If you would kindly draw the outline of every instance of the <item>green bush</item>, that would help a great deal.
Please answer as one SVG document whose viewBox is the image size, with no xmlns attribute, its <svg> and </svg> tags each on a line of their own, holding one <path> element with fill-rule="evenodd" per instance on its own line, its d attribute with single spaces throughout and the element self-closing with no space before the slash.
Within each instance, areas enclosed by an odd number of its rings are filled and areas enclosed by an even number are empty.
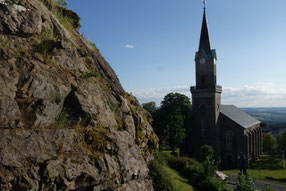
<svg viewBox="0 0 286 191">
<path fill-rule="evenodd" d="M 226 181 L 223 181 L 215 177 L 209 177 L 205 179 L 201 182 L 200 183 L 198 187 L 197 186 L 197 190 L 204 191 L 223 191 L 227 190 L 226 183 Z"/>
<path fill-rule="evenodd" d="M 168 160 L 168 165 L 172 168 L 180 172 L 184 170 L 185 166 L 190 163 L 192 162 L 190 160 L 192 159 L 185 157 L 170 157 Z"/>
<path fill-rule="evenodd" d="M 238 179 L 237 186 L 235 190 L 236 191 L 254 191 L 255 189 L 253 181 L 248 175 L 246 176 L 245 176 L 240 173 L 238 175 Z"/>
<path fill-rule="evenodd" d="M 200 182 L 202 181 L 203 173 L 204 169 L 203 169 L 202 165 L 196 165 L 190 164 L 186 164 L 182 172 L 183 176 L 188 179 L 188 180 L 191 185 L 195 186 Z"/>
<path fill-rule="evenodd" d="M 170 177 L 169 177 L 167 172 L 164 170 L 163 166 L 166 165 L 166 160 L 168 157 L 166 154 L 158 152 L 155 152 L 154 157 L 155 157 L 153 161 L 151 161 L 148 165 L 149 171 L 149 175 L 153 182 L 153 186 L 155 191 L 173 191 L 174 189 L 173 185 L 171 184 Z"/>
<path fill-rule="evenodd" d="M 199 182 L 202 180 L 204 169 L 202 165 L 202 164 L 195 160 L 187 157 L 171 157 L 169 158 L 168 159 L 168 165 L 172 168 L 178 171 L 184 177 L 188 179 L 189 183 L 193 185 L 194 186 Z"/>
</svg>

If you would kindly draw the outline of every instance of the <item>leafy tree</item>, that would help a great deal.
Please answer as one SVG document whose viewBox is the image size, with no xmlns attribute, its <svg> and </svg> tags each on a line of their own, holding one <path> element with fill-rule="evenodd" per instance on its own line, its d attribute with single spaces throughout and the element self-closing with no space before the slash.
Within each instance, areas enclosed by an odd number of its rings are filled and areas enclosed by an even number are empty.
<svg viewBox="0 0 286 191">
<path fill-rule="evenodd" d="M 67 6 L 67 1 L 65 0 L 57 0 L 57 2 L 56 0 L 57 4 L 61 6 L 66 8 Z"/>
<path fill-rule="evenodd" d="M 284 131 L 278 138 L 278 145 L 280 150 L 282 151 L 286 151 L 286 131 Z"/>
<path fill-rule="evenodd" d="M 175 149 L 178 145 L 182 143 L 185 137 L 185 129 L 183 128 L 184 122 L 184 118 L 181 113 L 180 109 L 177 109 L 174 113 L 170 114 L 169 117 L 167 128 L 167 134 L 169 138 L 169 144 L 171 148 L 173 154 L 175 153 Z"/>
<path fill-rule="evenodd" d="M 174 112 L 178 109 L 180 109 L 182 114 L 185 118 L 184 124 L 185 128 L 187 124 L 186 124 L 190 118 L 191 114 L 191 104 L 190 99 L 186 96 L 182 94 L 178 93 L 170 93 L 165 96 L 163 101 L 161 103 L 161 107 L 168 112 Z"/>
<path fill-rule="evenodd" d="M 263 139 L 263 151 L 266 152 L 273 152 L 276 148 L 276 140 L 273 136 L 272 134 L 266 134 Z"/>
<path fill-rule="evenodd" d="M 156 104 L 156 103 L 152 101 L 152 102 L 143 103 L 142 105 L 144 109 L 148 111 L 152 116 L 153 117 L 154 117 L 153 114 L 154 115 L 157 109 Z"/>
<path fill-rule="evenodd" d="M 162 141 L 167 140 L 173 152 L 174 152 L 175 148 L 181 144 L 190 126 L 191 107 L 191 103 L 189 98 L 183 94 L 175 93 L 168 93 L 164 98 L 159 109 L 156 110 L 153 115 L 153 126 L 156 133 L 160 140 L 160 145 L 162 145 Z"/>
</svg>

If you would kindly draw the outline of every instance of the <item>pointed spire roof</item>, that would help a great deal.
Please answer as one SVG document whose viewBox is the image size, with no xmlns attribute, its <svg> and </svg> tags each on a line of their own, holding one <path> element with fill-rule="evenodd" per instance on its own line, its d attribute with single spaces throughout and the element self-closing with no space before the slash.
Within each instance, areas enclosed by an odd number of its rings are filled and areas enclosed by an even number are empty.
<svg viewBox="0 0 286 191">
<path fill-rule="evenodd" d="M 209 32 L 208 24 L 206 14 L 206 10 L 204 7 L 204 13 L 203 17 L 201 33 L 199 47 L 199 51 L 202 51 L 202 48 L 207 54 L 211 54 L 212 52 L 211 42 Z"/>
</svg>

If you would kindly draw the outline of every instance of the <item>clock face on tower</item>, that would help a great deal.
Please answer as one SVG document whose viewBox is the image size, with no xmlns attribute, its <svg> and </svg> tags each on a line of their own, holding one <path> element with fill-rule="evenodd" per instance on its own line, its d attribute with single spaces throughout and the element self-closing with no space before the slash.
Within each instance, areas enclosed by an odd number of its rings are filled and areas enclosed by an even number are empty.
<svg viewBox="0 0 286 191">
<path fill-rule="evenodd" d="M 201 58 L 200 60 L 200 64 L 205 64 L 206 63 L 206 59 L 205 58 Z"/>
</svg>

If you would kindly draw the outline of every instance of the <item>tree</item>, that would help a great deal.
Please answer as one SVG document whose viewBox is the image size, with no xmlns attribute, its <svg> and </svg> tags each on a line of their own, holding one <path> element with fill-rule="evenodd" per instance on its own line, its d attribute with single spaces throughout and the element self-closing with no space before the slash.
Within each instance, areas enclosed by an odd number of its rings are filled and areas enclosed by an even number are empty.
<svg viewBox="0 0 286 191">
<path fill-rule="evenodd" d="M 183 128 L 184 122 L 184 118 L 181 113 L 180 109 L 177 109 L 174 113 L 170 114 L 169 117 L 167 128 L 167 134 L 169 138 L 169 144 L 171 148 L 173 154 L 175 154 L 175 149 L 178 145 L 182 143 L 185 137 L 185 129 Z"/>
<path fill-rule="evenodd" d="M 278 141 L 278 145 L 280 150 L 282 151 L 286 151 L 286 131 L 284 131 L 280 136 L 279 134 Z"/>
<path fill-rule="evenodd" d="M 152 101 L 152 102 L 143 103 L 142 105 L 144 109 L 148 111 L 152 116 L 153 117 L 154 117 L 153 114 L 154 115 L 157 109 L 156 104 L 156 103 Z"/>
<path fill-rule="evenodd" d="M 272 134 L 266 134 L 263 139 L 263 151 L 266 152 L 273 152 L 276 148 L 276 140 L 273 136 Z"/>
<path fill-rule="evenodd" d="M 168 141 L 169 145 L 174 153 L 176 147 L 178 147 L 183 141 L 190 126 L 191 107 L 191 103 L 189 98 L 183 94 L 175 93 L 168 93 L 164 98 L 159 109 L 156 110 L 153 115 L 153 125 L 155 132 L 160 140 L 160 144 L 164 140 Z M 153 104 L 149 104 L 150 107 Z"/>
</svg>

